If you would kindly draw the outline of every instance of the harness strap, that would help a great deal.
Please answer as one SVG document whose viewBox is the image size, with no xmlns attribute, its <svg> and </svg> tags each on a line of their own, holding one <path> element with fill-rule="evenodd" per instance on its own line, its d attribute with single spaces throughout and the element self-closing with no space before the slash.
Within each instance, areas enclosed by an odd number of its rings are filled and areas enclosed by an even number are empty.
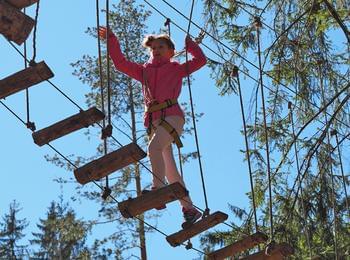
<svg viewBox="0 0 350 260">
<path fill-rule="evenodd" d="M 164 119 L 162 119 L 159 124 L 161 126 L 174 138 L 174 142 L 177 146 L 179 148 L 183 147 L 183 145 L 179 136 L 175 128 L 169 123 Z"/>
<path fill-rule="evenodd" d="M 151 113 L 165 109 L 170 107 L 178 103 L 177 100 L 178 99 L 168 99 L 163 102 L 158 104 L 156 103 L 148 107 L 146 107 L 146 111 L 144 112 Z"/>
</svg>

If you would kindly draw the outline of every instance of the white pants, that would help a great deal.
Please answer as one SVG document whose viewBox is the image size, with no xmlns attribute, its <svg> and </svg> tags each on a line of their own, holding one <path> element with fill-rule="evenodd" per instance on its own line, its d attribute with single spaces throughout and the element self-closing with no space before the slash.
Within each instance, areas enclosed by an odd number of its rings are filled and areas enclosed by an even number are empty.
<svg viewBox="0 0 350 260">
<path fill-rule="evenodd" d="M 179 182 L 186 188 L 185 184 L 177 169 L 173 154 L 172 147 L 173 137 L 166 131 L 164 127 L 159 126 L 160 120 L 156 120 L 152 123 L 156 129 L 152 131 L 148 148 L 148 154 L 151 162 L 153 175 L 153 187 L 159 188 L 164 186 L 165 180 L 165 176 L 170 184 L 177 182 Z M 179 116 L 169 116 L 164 119 L 173 127 L 174 127 L 179 136 L 182 134 L 183 130 L 184 123 L 185 123 L 183 118 Z M 181 206 L 187 209 L 192 207 L 192 202 L 189 196 L 180 200 Z"/>
</svg>

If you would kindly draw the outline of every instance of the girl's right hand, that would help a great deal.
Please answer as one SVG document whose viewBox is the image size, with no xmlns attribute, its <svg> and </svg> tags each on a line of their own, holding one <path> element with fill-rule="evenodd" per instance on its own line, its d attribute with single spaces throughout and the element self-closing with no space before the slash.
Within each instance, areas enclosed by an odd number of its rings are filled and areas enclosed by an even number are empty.
<svg viewBox="0 0 350 260">
<path fill-rule="evenodd" d="M 102 39 L 106 40 L 107 38 L 107 28 L 103 26 L 100 26 L 98 30 L 98 35 L 100 39 Z M 113 34 L 109 29 L 108 31 L 108 36 L 114 35 Z"/>
</svg>

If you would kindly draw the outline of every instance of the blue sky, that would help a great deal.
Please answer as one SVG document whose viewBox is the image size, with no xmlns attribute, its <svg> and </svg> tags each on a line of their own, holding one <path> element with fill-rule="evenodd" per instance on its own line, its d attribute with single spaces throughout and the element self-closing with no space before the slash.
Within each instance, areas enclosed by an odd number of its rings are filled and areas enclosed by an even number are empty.
<svg viewBox="0 0 350 260">
<path fill-rule="evenodd" d="M 211 212 L 219 210 L 229 214 L 229 222 L 236 221 L 228 210 L 228 203 L 245 208 L 249 210 L 248 198 L 244 194 L 249 191 L 249 180 L 247 167 L 240 149 L 244 149 L 243 137 L 240 133 L 242 123 L 237 96 L 223 97 L 219 96 L 214 81 L 209 77 L 210 69 L 204 68 L 194 74 L 192 88 L 196 112 L 203 112 L 204 116 L 197 125 L 209 204 Z M 97 208 L 93 202 L 83 200 L 74 202 L 69 199 L 74 193 L 75 183 L 68 183 L 61 187 L 52 179 L 68 176 L 73 174 L 55 166 L 45 160 L 44 155 L 55 155 L 48 146 L 39 147 L 34 144 L 29 130 L 0 104 L 0 145 L 1 174 L 0 191 L 0 216 L 8 211 L 8 205 L 15 199 L 23 209 L 18 217 L 27 219 L 30 223 L 26 234 L 37 231 L 35 226 L 39 218 L 43 218 L 51 201 L 56 200 L 61 193 L 76 211 L 78 216 L 87 220 L 98 217 Z M 95 1 L 78 0 L 72 1 L 65 0 L 61 1 L 41 1 L 37 35 L 37 61 L 45 60 L 56 76 L 51 81 L 82 107 L 86 108 L 84 94 L 89 91 L 89 86 L 82 84 L 72 73 L 73 69 L 69 64 L 81 58 L 83 54 L 97 55 L 96 39 L 85 34 L 87 27 L 95 26 Z M 30 88 L 31 120 L 35 122 L 38 130 L 78 112 L 74 106 L 51 86 L 45 82 Z M 192 250 L 187 250 L 183 247 L 172 248 L 161 234 L 156 232 L 147 236 L 149 259 L 195 259 L 199 254 Z M 75 154 L 85 156 L 95 155 L 95 149 L 99 142 L 98 133 L 88 141 L 84 134 L 84 129 L 51 143 L 64 155 Z M 0 36 L 0 79 L 23 69 L 23 59 L 13 48 L 4 37 Z M 196 205 L 205 208 L 197 160 L 185 166 L 185 180 Z M 171 203 L 158 222 L 158 228 L 168 234 L 178 231 L 182 220 L 179 203 Z M 25 121 L 26 117 L 25 93 L 21 92 L 1 100 Z M 149 1 L 182 27 L 187 29 L 187 22 L 158 1 Z M 165 20 L 154 12 L 148 22 L 149 32 L 157 32 Z M 173 37 L 178 49 L 183 48 L 185 35 L 172 26 Z M 170 1 L 186 15 L 189 14 L 191 1 L 173 1 Z M 202 11 L 199 0 L 194 9 L 194 21 L 199 24 L 203 23 Z M 194 138 L 187 137 L 184 141 L 186 149 L 193 150 L 195 146 Z M 91 237 L 103 236 L 108 229 L 102 227 L 92 231 Z M 188 101 L 188 90 L 184 87 L 181 101 Z M 249 85 L 245 101 L 247 106 L 253 85 Z M 32 55 L 31 36 L 28 40 L 28 57 Z M 35 5 L 26 10 L 30 16 L 34 17 Z M 197 239 L 192 240 L 194 247 L 199 248 L 199 243 Z M 210 51 L 203 49 L 208 56 L 217 58 Z M 218 229 L 227 230 L 227 226 L 219 225 Z M 146 182 L 151 180 L 150 176 L 146 176 Z M 193 29 L 193 34 L 198 34 L 198 30 Z M 207 37 L 204 42 L 211 45 Z M 91 189 L 99 189 L 91 184 Z M 23 51 L 23 45 L 18 48 Z M 119 175 L 115 172 L 114 177 Z"/>
</svg>

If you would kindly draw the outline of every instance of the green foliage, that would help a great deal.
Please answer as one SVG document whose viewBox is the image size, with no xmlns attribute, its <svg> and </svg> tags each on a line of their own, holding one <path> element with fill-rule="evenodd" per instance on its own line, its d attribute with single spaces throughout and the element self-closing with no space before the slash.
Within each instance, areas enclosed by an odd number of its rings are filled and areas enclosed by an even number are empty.
<svg viewBox="0 0 350 260">
<path fill-rule="evenodd" d="M 49 208 L 45 219 L 40 219 L 37 225 L 39 232 L 33 233 L 34 239 L 30 240 L 31 244 L 39 247 L 38 251 L 33 252 L 36 257 L 47 259 L 65 259 L 78 258 L 89 253 L 85 245 L 87 235 L 91 227 L 88 224 L 81 220 L 77 219 L 74 211 L 61 203 L 58 204 L 53 201 Z"/>
<path fill-rule="evenodd" d="M 14 200 L 10 205 L 8 213 L 4 215 L 0 224 L 0 259 L 19 259 L 26 255 L 26 246 L 20 245 L 20 241 L 24 238 L 25 234 L 24 232 L 29 223 L 24 219 L 18 219 L 18 213 L 22 210 L 19 208 L 19 204 Z"/>
<path fill-rule="evenodd" d="M 332 118 L 331 129 L 336 129 L 340 137 L 349 134 L 349 102 L 342 103 L 349 93 L 349 86 L 347 81 L 349 60 L 348 45 L 342 29 L 323 1 L 304 2 L 290 0 L 286 1 L 257 1 L 253 4 L 265 7 L 262 16 L 263 25 L 260 29 L 261 49 L 261 56 L 263 63 L 263 80 L 265 94 L 266 118 L 266 130 L 264 125 L 264 115 L 261 109 L 260 82 L 244 79 L 244 86 L 254 84 L 248 117 L 253 123 L 247 121 L 247 134 L 249 141 L 251 162 L 253 170 L 254 190 L 247 193 L 250 200 L 254 192 L 257 209 L 259 229 L 268 233 L 270 229 L 270 207 L 272 207 L 274 227 L 274 240 L 278 242 L 287 242 L 296 250 L 293 259 L 305 259 L 313 256 L 322 259 L 334 259 L 336 253 L 339 259 L 349 257 L 349 224 L 349 219 L 342 178 L 331 177 L 336 172 L 341 172 L 340 156 L 334 148 L 336 144 L 334 136 L 328 136 L 325 126 Z M 220 94 L 237 94 L 231 84 L 237 88 L 238 82 L 232 80 L 230 67 L 239 64 L 240 71 L 255 77 L 252 71 L 252 63 L 257 64 L 257 32 L 252 22 L 255 15 L 260 15 L 262 9 L 253 6 L 252 1 L 202 1 L 206 8 L 205 13 L 209 18 L 209 27 L 216 38 L 221 40 L 226 46 L 216 42 L 221 61 L 210 62 L 211 75 L 216 82 Z M 202 238 L 203 248 L 210 251 L 217 245 L 221 246 L 229 244 L 229 240 L 239 239 L 236 228 L 230 232 L 217 232 L 209 233 Z M 348 22 L 350 1 L 328 1 L 336 10 L 337 14 L 344 23 Z M 268 135 L 271 180 L 272 184 L 272 206 L 269 202 L 267 172 L 266 131 Z M 255 223 L 242 220 L 241 230 L 253 231 Z M 233 210 L 234 215 L 241 211 Z M 245 96 L 248 91 L 244 88 Z M 344 93 L 335 98 L 342 91 Z M 323 109 L 328 102 L 329 106 Z M 319 116 L 314 115 L 320 111 Z"/>
</svg>

